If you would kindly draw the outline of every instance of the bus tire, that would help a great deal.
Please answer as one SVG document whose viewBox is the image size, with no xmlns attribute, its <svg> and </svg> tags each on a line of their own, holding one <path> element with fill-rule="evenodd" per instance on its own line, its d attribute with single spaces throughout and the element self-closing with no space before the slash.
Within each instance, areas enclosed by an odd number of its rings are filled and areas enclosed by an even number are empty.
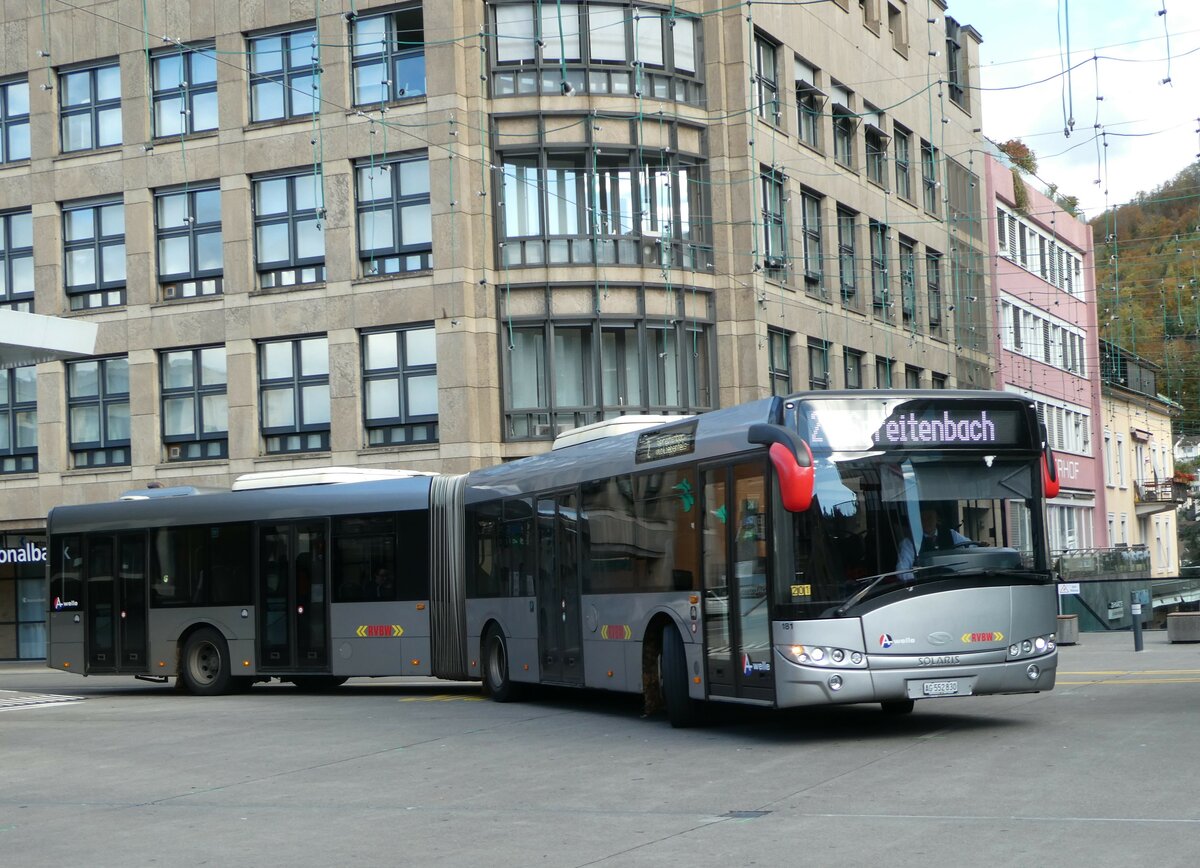
<svg viewBox="0 0 1200 868">
<path fill-rule="evenodd" d="M 200 696 L 222 695 L 231 692 L 233 686 L 229 653 L 226 639 L 217 631 L 209 626 L 197 630 L 189 636 L 184 646 L 180 679 L 190 694 Z"/>
<path fill-rule="evenodd" d="M 313 676 L 300 676 L 289 679 L 295 688 L 303 692 L 316 693 L 333 690 L 339 687 L 347 681 L 349 677 L 339 676 L 311 675 Z"/>
<path fill-rule="evenodd" d="M 881 703 L 882 710 L 885 714 L 892 715 L 905 715 L 910 713 L 914 710 L 915 700 L 907 699 L 909 700 L 901 700 L 885 701 Z"/>
<path fill-rule="evenodd" d="M 509 658 L 506 641 L 502 631 L 494 626 L 488 629 L 484 636 L 482 657 L 483 663 L 483 682 L 485 691 L 493 701 L 502 703 L 514 701 L 519 698 L 519 686 L 510 679 Z"/>
<path fill-rule="evenodd" d="M 694 726 L 699 722 L 700 712 L 699 703 L 690 697 L 686 654 L 682 638 L 674 625 L 668 625 L 663 628 L 660 670 L 663 697 L 666 707 L 668 720 L 673 728 L 685 728 Z"/>
</svg>

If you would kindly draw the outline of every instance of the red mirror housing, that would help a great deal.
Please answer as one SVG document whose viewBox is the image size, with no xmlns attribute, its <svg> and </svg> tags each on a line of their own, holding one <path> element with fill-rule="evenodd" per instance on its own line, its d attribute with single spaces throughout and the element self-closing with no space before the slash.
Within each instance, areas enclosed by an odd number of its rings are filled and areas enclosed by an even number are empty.
<svg viewBox="0 0 1200 868">
<path fill-rule="evenodd" d="M 814 491 L 815 471 L 812 455 L 807 443 L 800 441 L 804 451 L 804 456 L 796 456 L 783 442 L 775 442 L 770 445 L 769 454 L 778 478 L 783 506 L 790 512 L 797 513 L 804 512 L 810 507 Z"/>
<path fill-rule="evenodd" d="M 1047 500 L 1057 497 L 1060 491 L 1060 482 L 1058 478 L 1057 468 L 1052 450 L 1047 445 L 1043 451 L 1042 462 L 1044 492 Z"/>
</svg>

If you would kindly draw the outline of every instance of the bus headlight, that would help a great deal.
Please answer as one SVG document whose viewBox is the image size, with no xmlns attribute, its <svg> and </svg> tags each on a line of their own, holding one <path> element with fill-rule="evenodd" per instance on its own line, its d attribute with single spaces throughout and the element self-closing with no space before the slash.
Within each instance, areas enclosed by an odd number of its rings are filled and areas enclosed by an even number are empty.
<svg viewBox="0 0 1200 868">
<path fill-rule="evenodd" d="M 796 644 L 788 646 L 782 646 L 780 650 L 793 662 L 803 665 L 830 668 L 866 668 L 866 658 L 861 652 L 835 647 Z"/>
<path fill-rule="evenodd" d="M 1013 642 L 1008 648 L 1008 660 L 1014 660 L 1036 657 L 1054 652 L 1057 646 L 1055 634 L 1051 633 L 1025 639 L 1018 642 Z"/>
</svg>

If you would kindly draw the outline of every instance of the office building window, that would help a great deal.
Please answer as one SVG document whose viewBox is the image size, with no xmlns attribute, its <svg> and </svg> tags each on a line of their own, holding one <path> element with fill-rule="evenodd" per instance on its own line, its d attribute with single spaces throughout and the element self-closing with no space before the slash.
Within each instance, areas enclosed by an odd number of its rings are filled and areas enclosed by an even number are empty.
<svg viewBox="0 0 1200 868">
<path fill-rule="evenodd" d="M 164 300 L 182 299 L 220 294 L 222 290 L 223 258 L 220 199 L 220 189 L 214 185 L 199 185 L 191 188 L 160 191 L 155 194 L 158 278 Z"/>
<path fill-rule="evenodd" d="M 12 162 L 30 159 L 29 85 L 26 79 L 0 82 L 0 163 Z"/>
<path fill-rule="evenodd" d="M 755 34 L 755 83 L 756 109 L 759 116 L 770 123 L 779 125 L 782 115 L 781 107 L 778 97 L 778 45 L 762 34 Z"/>
<path fill-rule="evenodd" d="M 363 333 L 362 338 L 365 425 L 368 446 L 435 442 L 438 438 L 438 400 L 435 327 L 426 325 Z"/>
<path fill-rule="evenodd" d="M 260 422 L 266 453 L 271 454 L 323 451 L 329 450 L 330 412 L 328 342 L 326 337 L 310 337 L 297 339 L 259 342 L 259 356 Z"/>
<path fill-rule="evenodd" d="M 926 253 L 927 311 L 930 333 L 938 336 L 942 335 L 943 321 L 943 312 L 941 270 L 941 255 L 936 253 Z"/>
<path fill-rule="evenodd" d="M 33 312 L 34 288 L 34 274 L 32 240 L 32 211 L 26 210 L 4 213 L 0 211 L 0 308 L 29 312 Z"/>
<path fill-rule="evenodd" d="M 422 7 L 418 4 L 379 15 L 366 15 L 354 19 L 351 26 L 354 98 L 354 105 L 391 102 L 402 99 L 424 96 L 426 92 L 425 42 Z"/>
<path fill-rule="evenodd" d="M 876 316 L 889 322 L 893 319 L 890 292 L 888 260 L 888 226 L 871 219 L 869 226 L 872 287 L 872 306 Z"/>
<path fill-rule="evenodd" d="M 834 158 L 837 163 L 848 169 L 855 170 L 855 165 L 854 151 L 855 147 L 855 130 L 858 122 L 848 109 L 835 105 L 833 109 L 833 128 Z"/>
<path fill-rule="evenodd" d="M 809 382 L 809 388 L 815 390 L 824 390 L 830 388 L 829 360 L 829 342 L 814 338 L 810 338 L 808 342 Z"/>
<path fill-rule="evenodd" d="M 817 69 L 796 57 L 794 64 L 795 97 L 797 107 L 799 139 L 804 144 L 818 151 L 821 149 L 821 138 L 822 114 L 825 102 L 825 96 L 816 86 Z"/>
<path fill-rule="evenodd" d="M 107 200 L 99 202 L 73 203 L 63 205 L 63 230 L 66 288 L 71 310 L 79 310 L 120 305 L 125 301 L 126 263 L 124 208 L 122 201 Z"/>
<path fill-rule="evenodd" d="M 305 29 L 265 35 L 249 39 L 250 89 L 250 118 L 253 123 L 308 116 L 319 111 L 320 61 L 316 29 Z"/>
<path fill-rule="evenodd" d="M 358 210 L 358 248 L 363 275 L 370 276 L 429 270 L 432 266 L 432 228 L 430 194 L 429 162 L 425 154 L 372 162 L 360 161 L 356 166 Z"/>
<path fill-rule="evenodd" d="M 920 380 L 921 378 L 922 369 L 910 366 L 905 366 L 905 387 L 908 389 L 921 389 L 921 384 Z"/>
<path fill-rule="evenodd" d="M 539 93 L 546 95 L 604 94 L 642 96 L 699 104 L 703 102 L 701 43 L 698 19 L 683 15 L 675 7 L 669 11 L 637 5 L 571 2 L 527 2 L 493 4 L 492 97 Z"/>
<path fill-rule="evenodd" d="M 123 356 L 67 363 L 69 429 L 69 442 L 75 468 L 129 465 L 130 461 L 130 420 L 128 359 Z"/>
<path fill-rule="evenodd" d="M 160 356 L 162 419 L 162 431 L 168 462 L 227 457 L 228 430 L 226 352 L 222 346 L 163 351 Z"/>
<path fill-rule="evenodd" d="M 806 191 L 801 196 L 804 270 L 806 287 L 809 291 L 824 295 L 823 276 L 821 218 L 821 198 Z"/>
<path fill-rule="evenodd" d="M 936 372 L 931 372 L 931 387 L 934 389 L 948 389 L 948 375 Z"/>
<path fill-rule="evenodd" d="M 713 407 L 711 359 L 713 338 L 710 325 L 680 318 L 665 323 L 661 318 L 623 323 L 598 321 L 514 323 L 505 372 L 506 433 L 509 439 L 549 439 L 564 430 L 629 413 L 695 413 Z"/>
<path fill-rule="evenodd" d="M 900 237 L 899 244 L 900 284 L 902 307 L 902 319 L 905 325 L 909 326 L 915 323 L 916 303 L 916 265 L 915 242 L 910 239 Z"/>
<path fill-rule="evenodd" d="M 950 99 L 960 107 L 969 111 L 969 95 L 966 51 L 961 42 L 961 28 L 956 20 L 948 16 L 945 18 L 946 36 L 947 75 Z"/>
<path fill-rule="evenodd" d="M 216 59 L 215 49 L 211 46 L 172 51 L 156 55 L 152 59 L 154 137 L 160 137 L 189 134 L 218 128 Z"/>
<path fill-rule="evenodd" d="M 321 174 L 306 173 L 257 179 L 253 181 L 256 263 L 263 288 L 316 283 L 325 280 L 325 244 L 323 228 L 323 178 Z"/>
<path fill-rule="evenodd" d="M 769 169 L 763 169 L 760 176 L 761 182 L 762 206 L 761 216 L 763 228 L 763 265 L 767 276 L 780 280 L 785 279 L 788 264 L 784 177 L 782 173 Z"/>
<path fill-rule="evenodd" d="M 122 143 L 120 68 L 116 63 L 92 68 L 59 72 L 59 93 L 61 149 L 64 153 L 114 146 Z"/>
<path fill-rule="evenodd" d="M 847 348 L 844 352 L 844 384 L 846 389 L 863 389 L 862 376 L 863 353 Z"/>
<path fill-rule="evenodd" d="M 939 214 L 938 191 L 938 150 L 926 141 L 921 141 L 921 154 L 923 201 L 924 210 L 935 216 Z"/>
<path fill-rule="evenodd" d="M 893 364 L 893 360 L 877 356 L 875 365 L 876 377 L 876 388 L 881 389 L 888 389 L 892 387 L 893 383 L 892 378 Z"/>
<path fill-rule="evenodd" d="M 37 387 L 35 366 L 25 366 L 0 371 L 0 473 L 30 473 L 37 471 Z"/>
<path fill-rule="evenodd" d="M 897 126 L 893 130 L 893 158 L 895 166 L 896 191 L 900 198 L 912 202 L 911 153 L 911 146 L 912 136 L 910 132 Z"/>
<path fill-rule="evenodd" d="M 868 124 L 865 131 L 866 163 L 866 173 L 869 180 L 881 186 L 887 186 L 887 140 L 881 130 L 872 125 Z"/>
<path fill-rule="evenodd" d="M 837 214 L 839 271 L 841 294 L 843 303 L 849 305 L 857 305 L 857 269 L 855 239 L 855 225 L 856 215 L 852 212 L 839 207 Z"/>
<path fill-rule="evenodd" d="M 769 372 L 772 394 L 781 396 L 790 394 L 792 390 L 792 385 L 790 359 L 790 333 L 775 329 L 768 329 L 769 357 Z"/>
</svg>

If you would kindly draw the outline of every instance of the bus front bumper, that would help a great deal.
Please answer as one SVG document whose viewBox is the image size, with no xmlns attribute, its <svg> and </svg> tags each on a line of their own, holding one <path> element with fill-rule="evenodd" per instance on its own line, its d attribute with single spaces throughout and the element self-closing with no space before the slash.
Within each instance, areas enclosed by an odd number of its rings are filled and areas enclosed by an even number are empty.
<svg viewBox="0 0 1200 868">
<path fill-rule="evenodd" d="M 1048 691 L 1055 685 L 1058 650 L 1042 655 L 1010 661 L 965 660 L 953 666 L 922 665 L 919 658 L 912 658 L 913 665 L 896 667 L 894 659 L 886 669 L 876 665 L 885 661 L 868 656 L 866 668 L 838 668 L 796 664 L 776 647 L 775 656 L 776 705 L 781 708 L 818 705 L 900 701 L 977 695 L 1026 693 Z"/>
</svg>

